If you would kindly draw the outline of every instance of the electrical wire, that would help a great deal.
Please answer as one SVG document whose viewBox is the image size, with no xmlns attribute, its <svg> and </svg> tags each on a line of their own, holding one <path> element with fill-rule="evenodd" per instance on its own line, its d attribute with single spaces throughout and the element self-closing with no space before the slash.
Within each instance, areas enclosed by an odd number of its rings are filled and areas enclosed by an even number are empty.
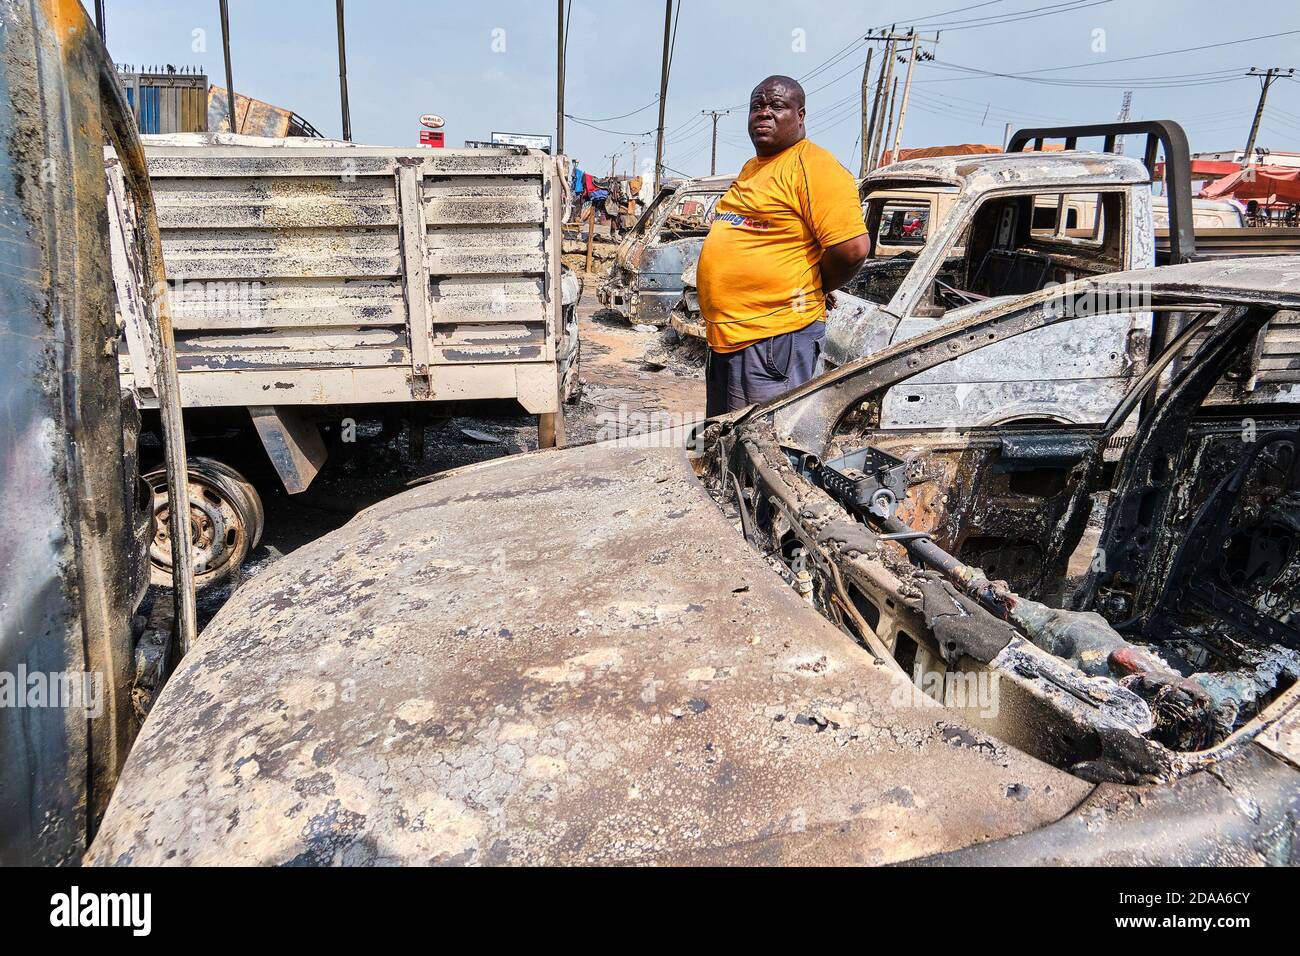
<svg viewBox="0 0 1300 956">
<path fill-rule="evenodd" d="M 637 114 L 655 105 L 659 100 L 657 93 L 654 98 L 647 104 L 635 110 L 619 115 L 600 118 L 580 117 L 568 113 L 564 114 L 566 118 L 584 122 L 597 123 L 615 121 L 623 119 Z"/>
<path fill-rule="evenodd" d="M 1300 34 L 1299 29 L 1177 49 L 1104 60 L 1098 60 L 1013 73 L 1002 73 L 977 69 L 936 60 L 931 65 L 944 65 L 983 75 L 1007 78 L 1017 78 L 1033 76 L 1038 74 L 1073 69 L 1107 66 L 1118 63 L 1149 59 L 1211 49 Z"/>
<path fill-rule="evenodd" d="M 1066 13 L 1112 2 L 1113 0 L 1070 0 L 1068 2 L 1009 13 L 946 24 L 921 23 L 916 25 L 913 29 L 940 29 L 944 32 L 948 32 L 1007 24 L 1062 13 Z"/>
</svg>

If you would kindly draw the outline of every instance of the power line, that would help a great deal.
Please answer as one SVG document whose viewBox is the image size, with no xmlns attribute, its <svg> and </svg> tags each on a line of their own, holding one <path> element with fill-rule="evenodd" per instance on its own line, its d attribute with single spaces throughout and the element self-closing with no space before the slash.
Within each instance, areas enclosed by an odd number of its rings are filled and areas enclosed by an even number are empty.
<svg viewBox="0 0 1300 956">
<path fill-rule="evenodd" d="M 1111 65 L 1118 63 L 1142 60 L 1199 51 L 1300 34 L 1299 29 L 1185 48 L 1112 59 L 1100 60 L 1012 73 L 1002 73 L 937 61 L 935 65 L 944 65 L 978 74 L 997 77 L 1010 78 L 1030 77 L 1038 74 L 1072 69 Z"/>
<path fill-rule="evenodd" d="M 600 118 L 578 117 L 572 114 L 565 113 L 566 118 L 581 121 L 596 123 L 614 121 L 629 117 L 641 112 L 655 105 L 658 101 L 657 94 L 650 102 L 643 106 L 630 112 L 619 115 Z"/>
<path fill-rule="evenodd" d="M 1111 2 L 1114 0 L 1090 0 L 1086 3 L 1081 0 L 1071 0 L 1069 2 L 1052 5 L 964 21 L 958 21 L 949 25 L 942 24 L 922 23 L 915 25 L 914 29 L 941 29 L 946 32 L 994 26 L 1063 13 L 1067 13 Z"/>
<path fill-rule="evenodd" d="M 932 84 L 959 81 L 975 76 L 983 76 L 1014 79 L 1031 84 L 1063 88 L 1128 89 L 1153 89 L 1210 85 L 1237 81 L 1243 77 L 1238 70 L 1226 70 L 1195 74 L 1186 74 L 1180 77 L 1163 76 L 1119 78 L 1054 78 L 995 73 L 956 65 L 936 62 L 931 64 L 936 69 L 962 73 L 957 77 L 937 78 L 918 82 Z"/>
<path fill-rule="evenodd" d="M 871 34 L 878 30 L 885 30 L 888 25 L 882 24 L 870 27 L 866 31 L 868 35 L 854 40 L 806 73 L 796 78 L 801 82 L 814 76 L 830 65 L 843 58 L 843 54 L 847 53 L 869 41 Z M 1004 0 L 984 0 L 981 2 L 954 9 L 927 15 L 927 19 L 942 17 L 992 5 Z"/>
<path fill-rule="evenodd" d="M 606 133 L 624 136 L 649 136 L 656 132 L 654 129 L 646 131 L 626 131 L 614 130 L 602 127 L 577 119 L 566 114 L 566 118 L 585 126 Z"/>
</svg>

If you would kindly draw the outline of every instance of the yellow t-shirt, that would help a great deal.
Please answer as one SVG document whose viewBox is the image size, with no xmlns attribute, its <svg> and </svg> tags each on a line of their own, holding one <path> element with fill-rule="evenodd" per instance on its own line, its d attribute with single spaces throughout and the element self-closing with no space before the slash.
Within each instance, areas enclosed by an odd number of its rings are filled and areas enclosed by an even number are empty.
<svg viewBox="0 0 1300 956">
<path fill-rule="evenodd" d="M 854 178 L 829 152 L 805 139 L 770 157 L 756 157 L 748 161 L 729 190 L 717 203 L 715 217 L 701 251 L 697 269 L 697 290 L 710 348 L 720 353 L 734 352 L 757 341 L 800 329 L 826 316 L 819 264 L 825 248 L 862 236 L 866 231 Z"/>
</svg>

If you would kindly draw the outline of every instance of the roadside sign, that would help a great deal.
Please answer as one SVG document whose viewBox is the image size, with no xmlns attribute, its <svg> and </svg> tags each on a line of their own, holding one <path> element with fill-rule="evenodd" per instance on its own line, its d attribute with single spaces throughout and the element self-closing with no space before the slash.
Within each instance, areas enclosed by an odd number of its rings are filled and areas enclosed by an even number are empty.
<svg viewBox="0 0 1300 956">
<path fill-rule="evenodd" d="M 552 137 L 548 134 L 528 134 L 492 132 L 491 140 L 494 145 L 512 145 L 538 149 L 550 153 L 552 146 Z"/>
<path fill-rule="evenodd" d="M 429 113 L 421 115 L 420 120 L 421 125 L 431 129 L 441 129 L 445 124 L 444 118 L 436 114 Z"/>
<path fill-rule="evenodd" d="M 419 130 L 419 145 L 436 148 L 443 148 L 445 145 L 445 137 L 444 132 L 426 129 Z"/>
</svg>

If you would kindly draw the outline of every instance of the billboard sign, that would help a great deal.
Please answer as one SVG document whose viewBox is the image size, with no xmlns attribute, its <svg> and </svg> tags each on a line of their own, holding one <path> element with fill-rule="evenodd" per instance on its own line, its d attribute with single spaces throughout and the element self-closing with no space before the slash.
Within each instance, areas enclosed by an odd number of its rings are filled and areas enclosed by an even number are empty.
<svg viewBox="0 0 1300 956">
<path fill-rule="evenodd" d="M 542 150 L 550 154 L 552 146 L 552 137 L 548 134 L 528 134 L 492 132 L 490 141 L 495 145 L 505 145 L 522 146 Z"/>
</svg>

